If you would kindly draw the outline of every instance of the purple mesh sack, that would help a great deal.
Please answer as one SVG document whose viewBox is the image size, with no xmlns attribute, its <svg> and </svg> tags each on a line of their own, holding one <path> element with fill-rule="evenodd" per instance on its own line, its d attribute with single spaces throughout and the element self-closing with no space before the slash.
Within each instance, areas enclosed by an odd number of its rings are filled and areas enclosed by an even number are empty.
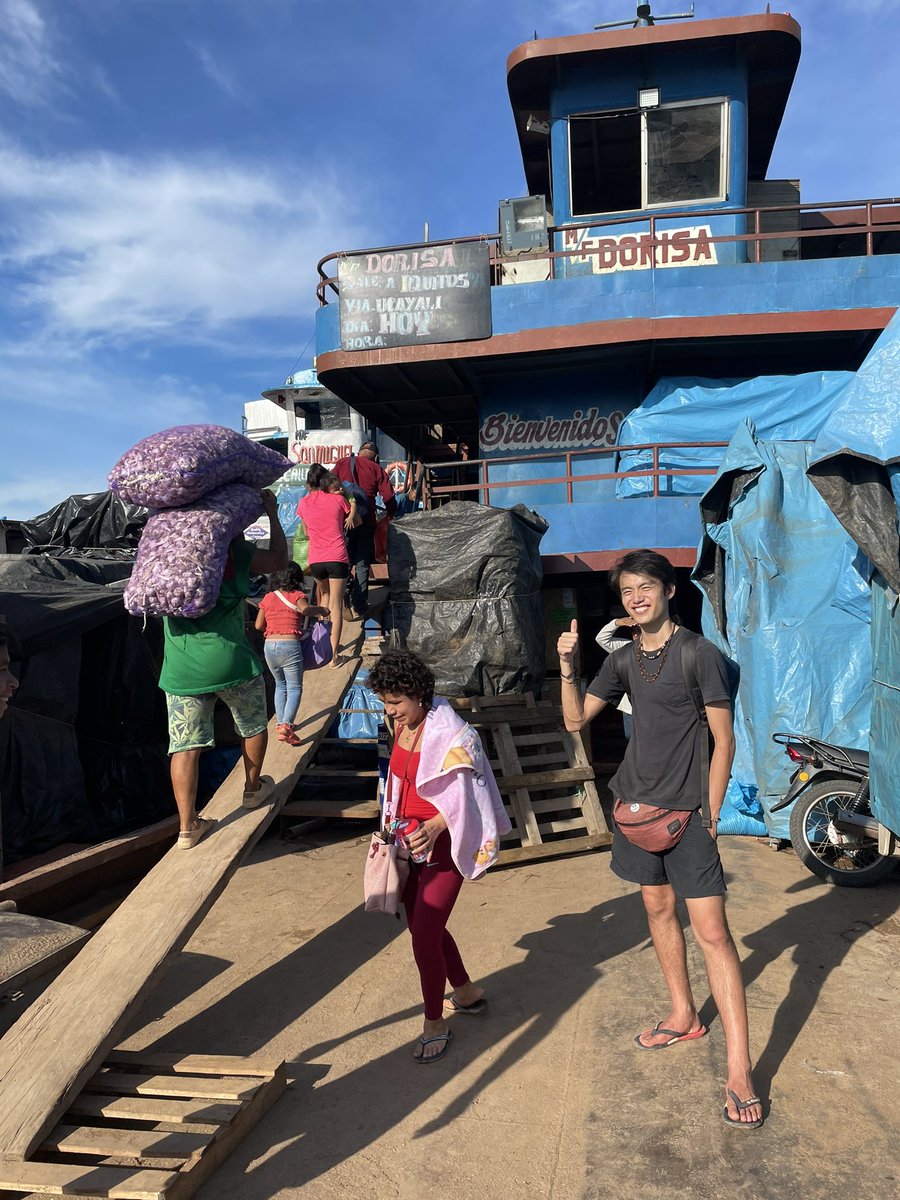
<svg viewBox="0 0 900 1200">
<path fill-rule="evenodd" d="M 308 637 L 301 642 L 304 667 L 305 671 L 313 670 L 328 664 L 332 660 L 333 654 L 331 640 L 332 622 L 327 620 L 315 622 Z"/>
<path fill-rule="evenodd" d="M 262 514 L 263 507 L 258 490 L 241 483 L 232 483 L 219 488 L 187 507 L 156 512 L 148 520 L 138 546 L 134 569 L 124 592 L 125 607 L 133 614 L 165 615 L 195 617 L 203 616 L 214 607 L 220 591 L 229 545 L 232 539 Z"/>
<path fill-rule="evenodd" d="M 188 425 L 170 428 L 144 438 L 121 457 L 108 477 L 111 490 L 122 500 L 154 509 L 174 508 L 190 504 L 214 489 L 231 482 L 240 482 L 258 489 L 270 485 L 290 468 L 291 464 L 283 455 L 248 439 L 234 430 L 216 425 Z"/>
</svg>

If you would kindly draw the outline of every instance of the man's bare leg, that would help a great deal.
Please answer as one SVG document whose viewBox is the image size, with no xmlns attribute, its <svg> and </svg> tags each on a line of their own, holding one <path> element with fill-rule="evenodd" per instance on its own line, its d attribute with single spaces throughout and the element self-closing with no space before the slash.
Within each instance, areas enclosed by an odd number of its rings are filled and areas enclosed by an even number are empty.
<svg viewBox="0 0 900 1200">
<path fill-rule="evenodd" d="M 745 991 L 739 957 L 728 926 L 723 896 L 686 900 L 694 933 L 703 953 L 711 993 L 718 1009 L 726 1042 L 728 1079 L 726 1085 L 726 1100 L 728 1115 L 732 1121 L 750 1122 L 762 1119 L 762 1106 L 757 1103 L 743 1110 L 737 1109 L 727 1090 L 733 1091 L 743 1101 L 755 1096 L 751 1075 L 748 1022 Z"/>
<path fill-rule="evenodd" d="M 686 1033 L 698 1030 L 700 1025 L 688 975 L 684 934 L 675 907 L 675 895 L 671 885 L 642 886 L 641 891 L 652 939 L 671 1001 L 671 1011 L 660 1023 L 663 1028 Z M 639 1034 L 640 1043 L 648 1048 L 671 1041 L 671 1036 L 646 1029 Z"/>
<path fill-rule="evenodd" d="M 198 781 L 200 748 L 175 752 L 171 755 L 170 764 L 171 779 L 180 821 L 180 831 L 185 832 L 195 829 L 198 824 L 196 804 Z"/>
<path fill-rule="evenodd" d="M 244 739 L 242 743 L 242 753 L 246 779 L 245 792 L 256 792 L 259 787 L 259 780 L 267 747 L 268 733 L 266 729 L 251 737 Z"/>
</svg>

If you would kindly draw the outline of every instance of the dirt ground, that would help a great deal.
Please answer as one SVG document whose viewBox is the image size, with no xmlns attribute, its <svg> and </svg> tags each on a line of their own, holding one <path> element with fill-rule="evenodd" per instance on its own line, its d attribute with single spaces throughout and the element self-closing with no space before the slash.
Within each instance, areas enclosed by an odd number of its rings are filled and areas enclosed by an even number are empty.
<svg viewBox="0 0 900 1200">
<path fill-rule="evenodd" d="M 807 873 L 789 851 L 776 853 L 752 839 L 722 839 L 731 921 L 747 978 L 756 1083 L 772 1109 L 761 1131 L 732 1131 L 721 1120 L 724 1041 L 705 984 L 700 953 L 689 936 L 689 958 L 710 1037 L 651 1055 L 632 1048 L 632 1035 L 667 1011 L 638 896 L 610 873 L 607 851 L 492 872 L 481 882 L 465 885 L 450 925 L 473 977 L 485 986 L 491 1001 L 485 1014 L 453 1016 L 454 1039 L 445 1060 L 425 1067 L 412 1063 L 411 1046 L 420 1029 L 420 995 L 407 935 L 398 920 L 361 911 L 361 875 L 367 837 L 332 826 L 297 843 L 270 837 L 256 849 L 140 1013 L 130 1048 L 281 1057 L 290 1063 L 291 1087 L 199 1194 L 201 1200 L 261 1200 L 306 1197 L 364 1200 L 423 1197 L 436 1188 L 458 1200 L 607 1198 L 743 1200 L 843 1198 L 882 1200 L 900 1187 L 900 1070 L 896 1044 L 900 989 L 900 880 L 862 891 L 829 888 Z"/>
</svg>

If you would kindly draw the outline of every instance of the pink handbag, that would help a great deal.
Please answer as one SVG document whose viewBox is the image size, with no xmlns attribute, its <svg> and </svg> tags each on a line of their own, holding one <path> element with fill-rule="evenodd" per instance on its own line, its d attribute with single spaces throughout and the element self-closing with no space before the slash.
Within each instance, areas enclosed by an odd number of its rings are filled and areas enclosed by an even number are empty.
<svg viewBox="0 0 900 1200">
<path fill-rule="evenodd" d="M 364 882 L 365 912 L 384 912 L 399 918 L 402 897 L 409 875 L 408 851 L 404 845 L 398 844 L 390 838 L 385 841 L 380 831 L 373 834 L 365 867 Z"/>
</svg>

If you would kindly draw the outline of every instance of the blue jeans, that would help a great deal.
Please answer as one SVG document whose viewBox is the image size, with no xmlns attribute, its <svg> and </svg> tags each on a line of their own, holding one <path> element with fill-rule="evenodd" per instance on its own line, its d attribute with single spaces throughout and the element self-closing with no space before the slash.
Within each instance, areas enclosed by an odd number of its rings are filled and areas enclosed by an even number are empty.
<svg viewBox="0 0 900 1200">
<path fill-rule="evenodd" d="M 276 724 L 293 724 L 302 699 L 304 662 L 300 640 L 276 639 L 266 639 L 264 647 L 264 656 L 275 682 L 275 716 Z"/>
</svg>

